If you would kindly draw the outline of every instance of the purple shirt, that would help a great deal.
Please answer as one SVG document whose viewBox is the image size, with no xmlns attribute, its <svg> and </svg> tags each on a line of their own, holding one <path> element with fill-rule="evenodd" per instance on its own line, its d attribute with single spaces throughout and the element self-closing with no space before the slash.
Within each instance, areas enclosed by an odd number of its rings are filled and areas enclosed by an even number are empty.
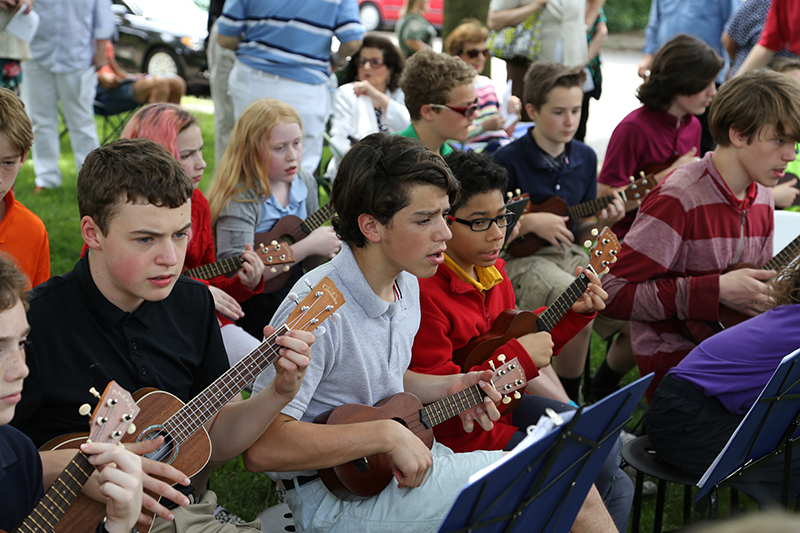
<svg viewBox="0 0 800 533">
<path fill-rule="evenodd" d="M 716 396 L 730 413 L 743 415 L 748 411 L 772 376 L 781 360 L 800 347 L 800 304 L 779 306 L 713 336 L 703 342 L 689 353 L 669 374 L 691 383 L 704 392 L 706 396 Z"/>
</svg>

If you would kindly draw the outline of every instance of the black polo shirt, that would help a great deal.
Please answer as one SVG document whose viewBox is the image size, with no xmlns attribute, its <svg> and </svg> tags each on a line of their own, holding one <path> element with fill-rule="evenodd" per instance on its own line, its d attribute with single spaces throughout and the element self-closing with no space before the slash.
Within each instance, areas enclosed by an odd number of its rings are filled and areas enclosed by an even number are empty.
<svg viewBox="0 0 800 533">
<path fill-rule="evenodd" d="M 83 402 L 94 406 L 97 400 L 87 392 L 92 386 L 101 392 L 110 380 L 115 380 L 130 393 L 144 387 L 154 387 L 171 393 L 185 402 L 193 398 L 229 368 L 210 292 L 202 283 L 181 276 L 168 297 L 161 301 L 145 302 L 132 313 L 124 312 L 107 300 L 96 286 L 90 275 L 88 257 L 83 257 L 69 273 L 49 280 L 33 289 L 28 318 L 31 328 L 26 362 L 31 370 L 23 385 L 22 401 L 18 404 L 12 424 L 30 437 L 37 446 L 65 433 L 88 431 L 88 419 L 77 412 Z"/>
<path fill-rule="evenodd" d="M 29 439 L 12 427 L 0 425 L 0 494 L 2 494 L 2 505 L 0 505 L 0 529 L 6 531 L 13 531 L 35 506 L 44 495 L 44 491 L 42 483 L 42 465 L 38 452 Z"/>
</svg>

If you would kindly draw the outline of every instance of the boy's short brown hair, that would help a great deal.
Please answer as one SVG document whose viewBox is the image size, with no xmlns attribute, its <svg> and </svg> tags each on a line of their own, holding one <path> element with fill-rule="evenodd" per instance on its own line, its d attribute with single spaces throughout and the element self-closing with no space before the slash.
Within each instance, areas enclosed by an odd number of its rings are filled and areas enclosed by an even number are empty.
<svg viewBox="0 0 800 533">
<path fill-rule="evenodd" d="M 776 56 L 771 59 L 767 65 L 767 68 L 774 71 L 784 73 L 791 70 L 800 70 L 800 58 L 796 57 L 788 57 Z"/>
<path fill-rule="evenodd" d="M 24 307 L 27 311 L 28 305 L 26 295 L 30 282 L 26 275 L 21 272 L 17 266 L 15 260 L 9 255 L 4 252 L 0 252 L 0 313 L 9 309 L 15 306 L 18 301 L 22 301 Z"/>
<path fill-rule="evenodd" d="M 161 207 L 177 208 L 181 206 L 192 196 L 193 188 L 191 181 L 177 160 L 163 147 L 148 139 L 120 139 L 94 150 L 86 158 L 77 178 L 77 195 L 80 217 L 91 216 L 104 236 L 112 219 L 122 203 L 147 203 Z"/>
<path fill-rule="evenodd" d="M 359 226 L 358 219 L 361 214 L 369 214 L 384 225 L 388 225 L 395 214 L 409 204 L 411 187 L 418 185 L 431 185 L 439 187 L 449 195 L 451 204 L 455 201 L 458 190 L 458 183 L 440 155 L 426 148 L 416 140 L 400 136 L 375 133 L 362 139 L 351 148 L 342 160 L 332 187 L 331 202 L 336 212 L 332 222 L 333 227 L 340 239 L 352 246 L 363 247 L 367 242 Z"/>
<path fill-rule="evenodd" d="M 581 67 L 571 68 L 556 62 L 535 62 L 527 71 L 524 78 L 524 105 L 531 104 L 535 110 L 539 111 L 547 102 L 550 92 L 557 87 L 563 87 L 567 88 L 578 87 L 582 88 L 586 78 L 586 74 Z"/>
<path fill-rule="evenodd" d="M 656 52 L 650 72 L 646 80 L 637 90 L 637 98 L 645 105 L 654 109 L 667 110 L 676 96 L 697 94 L 702 91 L 716 79 L 725 62 L 707 43 L 686 34 L 681 34 L 674 37 Z"/>
<path fill-rule="evenodd" d="M 439 53 L 427 49 L 415 53 L 407 62 L 400 79 L 400 87 L 403 91 L 406 105 L 412 121 L 421 119 L 421 108 L 428 104 L 447 104 L 452 90 L 461 85 L 472 84 L 476 74 L 475 70 L 459 58 Z"/>
<path fill-rule="evenodd" d="M 725 147 L 731 144 L 729 133 L 731 128 L 741 133 L 749 144 L 756 137 L 764 126 L 774 126 L 778 137 L 787 141 L 800 142 L 800 84 L 788 76 L 764 69 L 760 69 L 742 74 L 723 84 L 711 103 L 709 113 L 709 130 L 719 146 Z"/>
<path fill-rule="evenodd" d="M 21 99 L 13 92 L 4 88 L 0 88 L 0 132 L 19 152 L 21 158 L 29 151 L 33 141 L 33 134 L 31 122 L 25 111 L 25 106 Z"/>
</svg>

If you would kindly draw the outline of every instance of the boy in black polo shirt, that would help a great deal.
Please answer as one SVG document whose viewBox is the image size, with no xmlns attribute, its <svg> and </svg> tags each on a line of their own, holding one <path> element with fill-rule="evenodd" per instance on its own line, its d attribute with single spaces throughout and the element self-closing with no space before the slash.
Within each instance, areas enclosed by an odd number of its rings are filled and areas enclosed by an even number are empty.
<svg viewBox="0 0 800 533">
<path fill-rule="evenodd" d="M 113 379 L 130 391 L 149 386 L 168 391 L 186 403 L 227 370 L 228 362 L 211 298 L 205 286 L 180 275 L 190 231 L 192 184 L 177 161 L 165 150 L 150 140 L 120 140 L 95 150 L 87 158 L 78 177 L 77 189 L 82 236 L 90 249 L 69 274 L 51 279 L 33 290 L 28 318 L 32 328 L 28 356 L 31 373 L 25 383 L 26 391 L 13 422 L 38 445 L 64 433 L 81 431 L 85 425 L 76 412 L 88 387 Z M 212 442 L 211 466 L 216 466 L 241 453 L 254 442 L 281 409 L 296 393 L 308 362 L 307 354 L 314 335 L 295 330 L 277 340 L 284 348 L 276 365 L 278 375 L 265 392 L 245 401 L 231 401 L 204 425 Z M 42 454 L 46 485 L 74 453 L 54 451 Z M 143 458 L 143 471 L 189 485 L 185 475 L 168 466 Z M 143 486 L 182 504 L 189 504 L 187 497 L 145 475 Z M 203 494 L 206 470 L 194 479 L 195 500 L 207 504 L 215 499 L 213 493 Z M 144 506 L 169 520 L 173 515 L 166 508 L 147 498 Z M 172 525 L 156 518 L 153 531 L 171 530 Z"/>
</svg>

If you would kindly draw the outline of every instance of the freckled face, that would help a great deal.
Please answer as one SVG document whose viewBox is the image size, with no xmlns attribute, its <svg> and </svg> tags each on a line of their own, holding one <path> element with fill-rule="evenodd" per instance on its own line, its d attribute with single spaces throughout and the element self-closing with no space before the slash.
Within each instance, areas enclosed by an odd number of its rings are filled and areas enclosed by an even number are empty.
<svg viewBox="0 0 800 533">
<path fill-rule="evenodd" d="M 27 322 L 24 307 L 21 301 L 17 301 L 13 307 L 0 312 L 0 426 L 9 423 L 13 418 L 16 405 L 21 399 L 23 381 L 29 372 L 25 362 L 25 355 L 24 346 L 30 329 Z"/>
<path fill-rule="evenodd" d="M 300 168 L 303 146 L 303 133 L 299 124 L 293 123 L 280 122 L 271 131 L 268 139 L 269 157 L 268 177 L 271 182 L 282 182 L 289 183 L 294 180 Z"/>
</svg>

